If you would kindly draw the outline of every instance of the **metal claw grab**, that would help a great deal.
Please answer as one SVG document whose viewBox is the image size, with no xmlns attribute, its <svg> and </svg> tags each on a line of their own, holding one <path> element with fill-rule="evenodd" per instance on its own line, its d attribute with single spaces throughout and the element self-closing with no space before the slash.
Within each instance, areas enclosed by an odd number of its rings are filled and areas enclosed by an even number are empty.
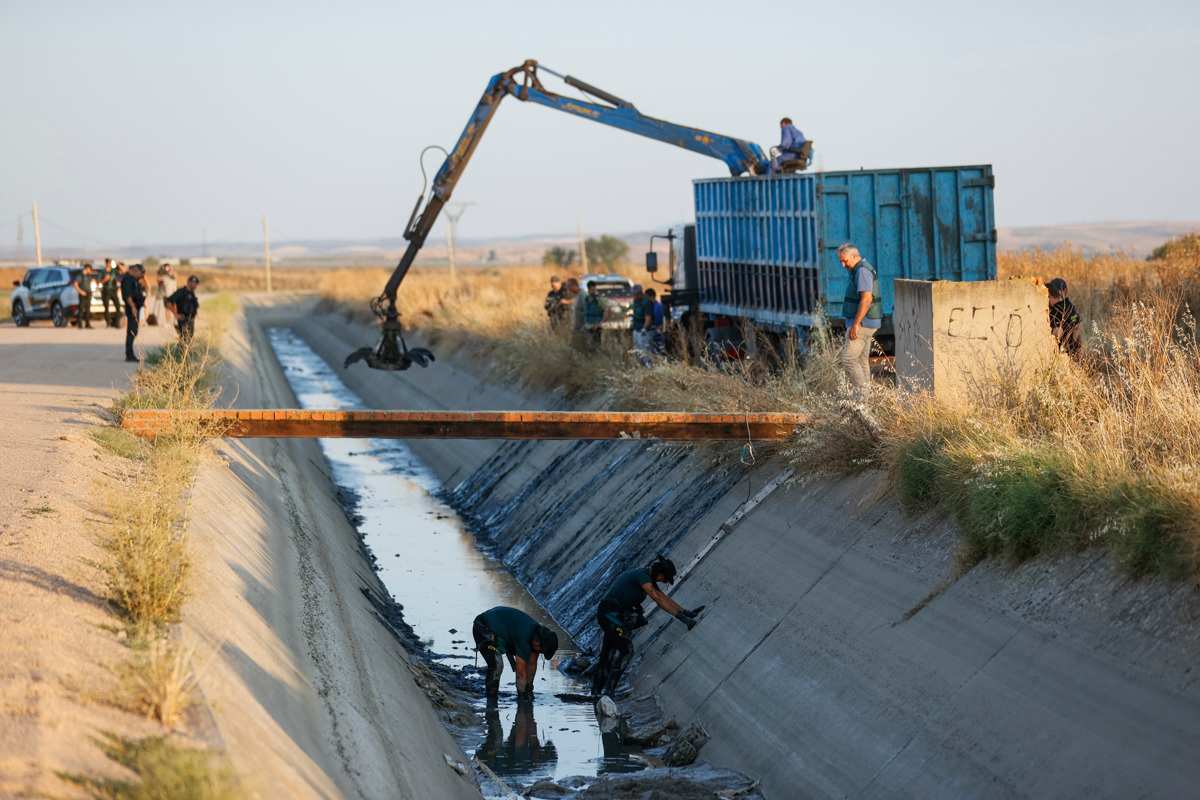
<svg viewBox="0 0 1200 800">
<path fill-rule="evenodd" d="M 403 233 L 408 245 L 380 297 L 372 302 L 372 310 L 382 319 L 383 337 L 377 348 L 360 348 L 345 360 L 346 367 L 363 359 L 371 369 L 405 370 L 415 363 L 423 367 L 434 360 L 433 354 L 424 348 L 407 349 L 403 339 L 396 304 L 396 293 L 457 183 L 502 100 L 510 95 L 523 102 L 533 103 L 722 160 L 733 175 L 766 173 L 768 161 L 758 144 L 712 132 L 680 125 L 644 115 L 632 103 L 578 79 L 541 67 L 544 71 L 560 78 L 568 85 L 603 102 L 557 94 L 547 90 L 540 80 L 538 61 L 527 60 L 521 64 L 492 77 L 455 146 L 449 151 L 434 145 L 422 149 L 421 157 L 431 149 L 441 150 L 447 156 L 430 185 L 424 183 Z M 423 180 L 427 174 L 420 160 Z"/>
<path fill-rule="evenodd" d="M 382 337 L 380 342 L 375 348 L 363 347 L 353 352 L 345 359 L 344 369 L 361 360 L 365 360 L 369 368 L 391 371 L 408 370 L 414 363 L 424 368 L 437 359 L 430 350 L 420 347 L 408 348 L 402 334 L 402 327 L 394 304 L 389 304 L 382 325 Z M 378 300 L 372 303 L 372 307 L 377 313 L 380 306 Z"/>
</svg>

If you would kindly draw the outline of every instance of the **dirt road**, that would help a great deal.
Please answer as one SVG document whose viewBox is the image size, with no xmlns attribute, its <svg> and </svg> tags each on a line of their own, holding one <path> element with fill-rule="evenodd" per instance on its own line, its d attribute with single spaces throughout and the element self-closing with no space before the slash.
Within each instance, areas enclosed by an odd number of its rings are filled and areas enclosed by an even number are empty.
<svg viewBox="0 0 1200 800">
<path fill-rule="evenodd" d="M 0 416 L 4 421 L 3 444 L 0 451 L 0 625 L 4 641 L 0 667 L 0 796 L 71 795 L 70 788 L 55 778 L 55 771 L 103 774 L 113 769 L 90 740 L 98 730 L 135 734 L 143 723 L 93 700 L 106 693 L 109 677 L 96 665 L 120 662 L 124 649 L 109 628 L 114 620 L 103 599 L 103 576 L 96 565 L 102 556 L 88 527 L 99 524 L 107 501 L 103 487 L 121 467 L 120 460 L 102 452 L 87 434 L 100 420 L 99 412 L 126 386 L 134 365 L 123 361 L 124 330 L 99 328 L 90 330 L 56 329 L 43 322 L 21 330 L 8 323 L 0 325 Z M 149 346 L 162 341 L 169 330 L 144 327 L 138 342 Z"/>
</svg>

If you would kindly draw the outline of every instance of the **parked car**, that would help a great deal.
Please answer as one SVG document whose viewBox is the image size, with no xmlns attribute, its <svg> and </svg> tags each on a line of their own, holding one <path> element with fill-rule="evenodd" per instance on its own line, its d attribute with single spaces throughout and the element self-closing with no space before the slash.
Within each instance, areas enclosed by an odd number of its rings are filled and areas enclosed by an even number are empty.
<svg viewBox="0 0 1200 800">
<path fill-rule="evenodd" d="M 604 310 L 604 318 L 601 328 L 608 329 L 627 330 L 631 329 L 633 292 L 633 284 L 628 278 L 615 274 L 589 274 L 580 278 L 581 297 L 587 294 L 589 284 L 595 284 Z"/>
<path fill-rule="evenodd" d="M 49 319 L 55 327 L 65 327 L 78 311 L 79 295 L 72 284 L 76 277 L 82 273 L 82 268 L 63 266 L 30 267 L 21 281 L 15 281 L 10 297 L 12 319 L 18 327 L 28 326 L 34 319 Z M 91 309 L 93 316 L 102 319 L 103 305 L 98 289 L 91 295 Z"/>
</svg>

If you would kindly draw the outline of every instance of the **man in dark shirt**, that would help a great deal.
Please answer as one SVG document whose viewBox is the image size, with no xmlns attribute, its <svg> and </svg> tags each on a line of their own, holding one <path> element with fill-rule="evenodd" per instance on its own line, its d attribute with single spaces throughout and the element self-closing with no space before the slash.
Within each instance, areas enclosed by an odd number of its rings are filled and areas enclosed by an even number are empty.
<svg viewBox="0 0 1200 800">
<path fill-rule="evenodd" d="M 91 328 L 91 300 L 95 285 L 95 279 L 91 263 L 85 263 L 81 274 L 75 279 L 74 284 L 78 297 L 77 319 L 74 324 L 80 328 Z"/>
<path fill-rule="evenodd" d="M 518 698 L 532 698 L 534 677 L 539 653 L 548 661 L 558 649 L 558 637 L 554 631 L 538 623 L 522 611 L 510 607 L 498 606 L 478 615 L 474 620 L 472 632 L 477 648 L 487 664 L 486 691 L 488 700 L 497 700 L 503 665 L 499 657 L 504 654 L 515 673 Z"/>
<path fill-rule="evenodd" d="M 100 287 L 104 318 L 107 327 L 118 327 L 117 318 L 120 312 L 120 306 L 118 296 L 119 284 L 121 276 L 117 273 L 116 268 L 111 258 L 106 258 L 104 267 L 100 280 Z M 111 313 L 109 307 L 111 302 L 113 308 Z"/>
<path fill-rule="evenodd" d="M 197 276 L 193 275 L 188 278 L 185 286 L 178 289 L 166 299 L 166 307 L 176 316 L 176 325 L 180 339 L 184 342 L 190 341 L 194 332 L 195 319 L 198 314 L 199 302 L 195 292 L 200 282 Z"/>
<path fill-rule="evenodd" d="M 123 300 L 126 319 L 126 332 L 125 361 L 134 363 L 139 362 L 132 345 L 138 333 L 138 324 L 141 311 L 145 303 L 145 294 L 142 288 L 140 280 L 144 273 L 141 264 L 133 264 L 121 278 L 120 289 Z"/>
<path fill-rule="evenodd" d="M 647 568 L 634 568 L 623 573 L 615 579 L 599 605 L 597 621 L 603 633 L 603 642 L 593 677 L 592 695 L 596 697 L 614 694 L 633 652 L 632 634 L 634 630 L 645 625 L 646 620 L 642 610 L 642 602 L 648 596 L 661 608 L 685 624 L 690 631 L 695 625 L 703 606 L 690 611 L 684 609 L 657 588 L 657 582 L 674 583 L 676 568 L 673 562 L 660 554 Z"/>
<path fill-rule="evenodd" d="M 567 314 L 570 309 L 570 299 L 567 290 L 559 276 L 555 275 L 550 278 L 551 288 L 545 297 L 544 307 L 552 327 L 559 328 L 566 320 Z"/>
<path fill-rule="evenodd" d="M 1074 357 L 1078 357 L 1082 349 L 1081 318 L 1076 308 L 1067 296 L 1067 282 L 1061 278 L 1055 278 L 1046 284 L 1049 295 L 1049 316 L 1051 329 L 1061 350 L 1066 352 Z"/>
</svg>

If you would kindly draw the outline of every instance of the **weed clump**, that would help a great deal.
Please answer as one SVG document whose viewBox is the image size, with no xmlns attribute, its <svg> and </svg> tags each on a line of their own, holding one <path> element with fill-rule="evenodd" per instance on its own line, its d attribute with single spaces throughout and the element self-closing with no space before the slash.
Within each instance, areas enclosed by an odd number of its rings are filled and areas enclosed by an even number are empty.
<svg viewBox="0 0 1200 800">
<path fill-rule="evenodd" d="M 80 787 L 96 800 L 236 800 L 242 796 L 232 771 L 220 756 L 207 751 L 178 745 L 166 737 L 149 737 L 138 740 L 124 738 L 104 732 L 97 742 L 108 758 L 137 775 L 137 781 L 130 781 L 66 774 L 59 776 Z"/>
</svg>

